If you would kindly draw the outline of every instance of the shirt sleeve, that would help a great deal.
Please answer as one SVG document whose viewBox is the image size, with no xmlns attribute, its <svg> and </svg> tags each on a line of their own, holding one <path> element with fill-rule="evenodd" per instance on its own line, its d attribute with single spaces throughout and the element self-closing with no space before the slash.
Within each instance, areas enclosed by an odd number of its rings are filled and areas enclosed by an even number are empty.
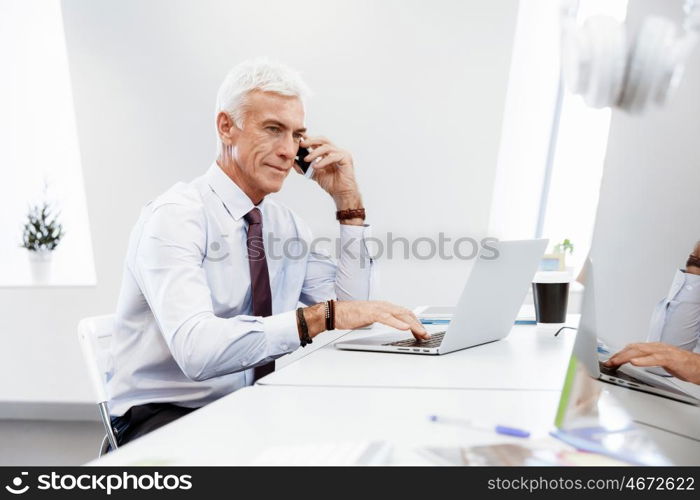
<svg viewBox="0 0 700 500">
<path fill-rule="evenodd" d="M 186 376 L 192 380 L 199 381 L 247 369 L 270 361 L 296 349 L 299 345 L 295 316 L 289 312 L 265 318 L 245 315 L 223 318 L 215 316 L 205 270 L 202 266 L 206 245 L 206 219 L 200 208 L 184 204 L 168 203 L 155 208 L 149 219 L 144 224 L 136 251 L 131 262 L 131 270 L 152 312 L 173 357 Z"/>
<path fill-rule="evenodd" d="M 376 262 L 372 258 L 366 241 L 371 237 L 371 229 L 369 225 L 358 226 L 354 225 L 340 224 L 340 246 L 339 259 L 337 263 L 328 253 L 317 250 L 310 251 L 305 278 L 300 299 L 304 304 L 312 304 L 335 298 L 339 300 L 372 300 L 376 294 L 377 280 Z"/>
<path fill-rule="evenodd" d="M 648 340 L 652 342 L 664 342 L 686 350 L 700 352 L 700 345 L 698 341 L 700 334 L 700 276 L 678 270 L 673 281 L 667 297 L 658 303 L 652 315 Z"/>
</svg>

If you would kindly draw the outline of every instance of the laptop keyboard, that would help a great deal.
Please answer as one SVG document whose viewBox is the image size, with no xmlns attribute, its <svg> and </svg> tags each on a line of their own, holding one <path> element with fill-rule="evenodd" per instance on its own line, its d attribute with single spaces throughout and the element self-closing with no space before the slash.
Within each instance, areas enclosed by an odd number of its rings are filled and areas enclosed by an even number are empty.
<svg viewBox="0 0 700 500">
<path fill-rule="evenodd" d="M 417 340 L 413 338 L 382 344 L 388 346 L 413 347 L 418 347 L 429 348 L 438 347 L 441 343 L 445 333 L 444 331 L 431 334 L 430 340 Z"/>
</svg>

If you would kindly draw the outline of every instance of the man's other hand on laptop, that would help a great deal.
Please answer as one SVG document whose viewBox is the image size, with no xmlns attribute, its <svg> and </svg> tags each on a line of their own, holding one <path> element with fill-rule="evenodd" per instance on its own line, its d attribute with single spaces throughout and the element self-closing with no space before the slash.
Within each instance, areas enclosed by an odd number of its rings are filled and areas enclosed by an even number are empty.
<svg viewBox="0 0 700 500">
<path fill-rule="evenodd" d="M 615 354 L 603 364 L 608 367 L 615 368 L 626 363 L 641 367 L 661 366 L 668 372 L 679 379 L 700 385 L 700 354 L 688 351 L 660 342 L 630 344 Z"/>
<path fill-rule="evenodd" d="M 350 330 L 367 326 L 377 322 L 390 327 L 405 331 L 410 330 L 415 338 L 419 340 L 427 340 L 431 337 L 414 313 L 410 310 L 385 301 L 336 301 L 335 306 L 335 329 Z M 307 321 L 311 338 L 325 330 L 323 304 L 318 305 L 307 308 Z"/>
</svg>

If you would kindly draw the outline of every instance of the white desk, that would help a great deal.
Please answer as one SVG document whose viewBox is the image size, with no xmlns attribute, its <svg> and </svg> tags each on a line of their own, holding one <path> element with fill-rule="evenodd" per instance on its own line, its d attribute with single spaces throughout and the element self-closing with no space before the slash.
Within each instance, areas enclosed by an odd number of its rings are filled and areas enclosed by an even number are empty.
<svg viewBox="0 0 700 500">
<path fill-rule="evenodd" d="M 506 437 L 490 432 L 430 422 L 427 415 L 466 416 L 491 422 L 522 427 L 531 431 L 534 438 L 545 437 L 553 425 L 559 394 L 552 391 L 508 391 L 351 388 L 302 387 L 255 387 L 242 389 L 186 416 L 129 444 L 93 463 L 97 465 L 248 465 L 264 450 L 273 446 L 345 441 L 385 440 L 394 444 L 393 462 L 404 464 L 425 463 L 411 449 L 423 445 L 447 446 L 489 444 L 500 442 L 520 443 L 525 440 Z"/>
<path fill-rule="evenodd" d="M 559 391 L 509 391 L 362 388 L 292 387 L 257 386 L 242 389 L 143 437 L 96 461 L 91 465 L 248 465 L 266 449 L 274 446 L 345 441 L 383 440 L 394 444 L 393 464 L 422 464 L 426 462 L 413 450 L 421 446 L 472 446 L 505 442 L 533 444 L 533 440 L 562 448 L 567 448 L 546 435 L 552 428 L 559 397 Z M 700 443 L 653 427 L 644 427 L 673 462 L 679 465 L 697 465 L 700 461 Z M 429 422 L 427 417 L 432 414 L 462 417 L 524 428 L 533 433 L 529 441 L 506 437 L 490 432 Z M 667 400 L 605 384 L 605 388 L 622 397 L 627 409 L 630 402 L 637 417 L 646 417 Z M 671 407 L 681 405 L 688 414 L 700 415 L 700 409 L 669 401 Z"/>
<path fill-rule="evenodd" d="M 288 365 L 259 380 L 259 385 L 422 388 L 457 389 L 561 390 L 575 338 L 575 331 L 563 330 L 557 338 L 553 336 L 556 328 L 547 326 L 521 325 L 514 327 L 510 335 L 503 340 L 439 356 L 349 351 L 344 351 L 334 347 L 335 339 L 296 362 Z M 369 335 L 372 331 L 353 331 L 338 337 L 344 339 Z M 571 315 L 567 324 L 576 326 L 579 317 Z M 432 330 L 444 329 L 444 326 L 430 326 Z M 374 331 L 384 328 L 380 324 Z"/>
<path fill-rule="evenodd" d="M 346 441 L 388 440 L 395 448 L 392 463 L 419 464 L 426 462 L 412 450 L 421 446 L 470 446 L 503 442 L 525 442 L 489 432 L 428 422 L 429 414 L 467 418 L 528 429 L 535 438 L 552 445 L 558 442 L 546 437 L 552 425 L 575 335 L 567 329 L 554 339 L 554 329 L 531 326 L 516 326 L 508 338 L 502 341 L 441 356 L 428 356 L 340 351 L 331 345 L 348 332 L 332 332 L 320 337 L 310 346 L 282 359 L 276 372 L 261 380 L 258 385 L 240 390 L 186 416 L 94 462 L 98 465 L 206 465 L 250 465 L 261 452 L 273 446 Z M 605 384 L 623 403 L 637 422 L 641 422 L 675 464 L 700 464 L 700 442 L 671 433 L 694 427 L 690 424 L 700 421 L 700 408 Z M 671 432 L 660 430 L 656 427 L 671 428 Z M 348 335 L 367 335 L 367 331 Z"/>
<path fill-rule="evenodd" d="M 333 331 L 317 337 L 312 344 L 310 344 L 303 348 L 300 348 L 295 351 L 276 360 L 276 370 L 280 370 L 291 364 L 295 363 L 314 352 L 332 343 L 348 333 L 345 331 Z"/>
<path fill-rule="evenodd" d="M 665 454 L 676 464 L 696 465 L 700 464 L 700 407 L 695 406 L 613 385 L 600 382 L 620 403 L 631 418 L 649 433 L 652 438 Z"/>
<path fill-rule="evenodd" d="M 619 401 L 633 420 L 639 423 L 663 429 L 697 441 L 700 447 L 700 407 L 695 406 L 665 398 L 636 391 L 610 384 L 605 384 L 606 389 Z M 700 463 L 700 454 L 698 458 Z"/>
</svg>

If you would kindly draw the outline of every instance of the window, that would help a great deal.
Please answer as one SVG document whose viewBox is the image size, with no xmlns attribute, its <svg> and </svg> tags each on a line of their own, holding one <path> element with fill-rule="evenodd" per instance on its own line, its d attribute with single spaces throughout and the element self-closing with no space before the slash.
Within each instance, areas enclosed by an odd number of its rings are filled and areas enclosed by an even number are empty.
<svg viewBox="0 0 700 500">
<path fill-rule="evenodd" d="M 558 120 L 558 130 L 552 132 L 552 157 L 550 169 L 549 186 L 544 186 L 538 216 L 537 237 L 547 237 L 554 244 L 568 238 L 575 244 L 575 250 L 566 263 L 577 271 L 582 267 L 590 249 L 607 145 L 611 114 L 610 108 L 596 109 L 586 106 L 581 97 L 564 91 L 561 96 Z M 579 2 L 578 16 L 579 22 L 593 15 L 609 15 L 622 23 L 625 19 L 627 0 L 583 0 Z"/>
<path fill-rule="evenodd" d="M 570 239 L 575 247 L 574 255 L 567 257 L 567 265 L 577 272 L 588 254 L 590 246 L 607 143 L 611 110 L 588 108 L 579 96 L 572 95 L 564 89 L 559 76 L 559 46 L 560 32 L 559 3 L 546 0 L 521 0 L 517 25 L 498 167 L 492 208 L 490 229 L 494 236 L 508 239 L 546 237 L 552 246 L 566 238 Z M 579 0 L 578 20 L 597 14 L 609 15 L 623 22 L 626 12 L 627 0 Z"/>
<path fill-rule="evenodd" d="M 29 204 L 42 201 L 44 181 L 49 183 L 48 198 L 60 212 L 60 220 L 67 234 L 53 253 L 50 279 L 44 285 L 95 285 L 95 275 L 70 82 L 60 4 L 59 0 L 24 0 L 0 3 L 0 61 L 4 74 L 0 81 L 0 161 L 0 198 L 2 202 L 0 213 L 0 286 L 22 286 L 34 284 L 26 250 L 20 247 L 22 231 Z"/>
</svg>

